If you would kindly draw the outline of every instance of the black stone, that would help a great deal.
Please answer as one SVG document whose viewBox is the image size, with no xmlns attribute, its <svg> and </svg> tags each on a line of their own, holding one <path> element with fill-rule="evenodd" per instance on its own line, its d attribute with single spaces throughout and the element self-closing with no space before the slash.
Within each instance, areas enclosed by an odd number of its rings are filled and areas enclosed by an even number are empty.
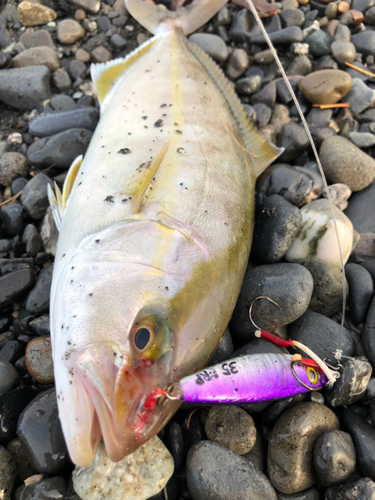
<svg viewBox="0 0 375 500">
<path fill-rule="evenodd" d="M 49 305 L 50 293 L 52 278 L 53 266 L 49 266 L 41 271 L 36 282 L 35 287 L 31 291 L 28 296 L 26 300 L 26 309 L 31 313 L 35 314 L 39 314 L 44 312 L 48 310 Z"/>
<path fill-rule="evenodd" d="M 344 483 L 339 486 L 334 486 L 327 489 L 325 493 L 325 500 L 375 500 L 375 484 L 369 477 L 361 478 L 355 477 L 354 479 L 350 478 Z"/>
<path fill-rule="evenodd" d="M 12 182 L 11 187 L 11 193 L 13 196 L 15 195 L 19 192 L 23 190 L 28 181 L 26 179 L 22 177 L 18 177 Z"/>
<path fill-rule="evenodd" d="M 1 217 L 4 222 L 7 233 L 12 236 L 22 234 L 25 225 L 23 217 L 23 211 L 22 206 L 17 203 L 12 204 L 1 207 L 0 211 Z"/>
<path fill-rule="evenodd" d="M 94 131 L 99 119 L 99 114 L 97 108 L 85 106 L 77 109 L 66 111 L 60 111 L 44 114 L 33 120 L 29 126 L 29 132 L 34 135 L 41 137 L 51 136 L 69 129 L 78 128 Z"/>
<path fill-rule="evenodd" d="M 343 363 L 343 368 L 340 370 L 341 374 L 340 378 L 338 379 L 331 390 L 327 391 L 326 396 L 327 401 L 333 406 L 338 406 L 343 405 L 347 406 L 359 400 L 365 393 L 372 371 L 371 364 L 365 359 L 358 359 L 350 360 Z"/>
<path fill-rule="evenodd" d="M 48 183 L 53 188 L 53 182 L 46 174 L 39 173 L 29 181 L 23 190 L 21 197 L 21 202 L 26 211 L 33 219 L 38 220 L 44 216 L 48 207 L 48 198 L 47 189 Z"/>
<path fill-rule="evenodd" d="M 24 354 L 25 349 L 25 345 L 17 340 L 9 340 L 5 344 L 0 351 L 0 360 L 9 362 L 9 363 L 13 364 L 18 358 Z"/>
<path fill-rule="evenodd" d="M 224 333 L 212 356 L 210 360 L 210 365 L 214 365 L 227 359 L 232 355 L 234 350 L 233 343 L 229 329 L 227 328 Z"/>
<path fill-rule="evenodd" d="M 51 97 L 50 78 L 51 74 L 49 70 L 46 66 L 30 66 L 21 68 L 7 69 L 0 71 L 0 100 L 6 104 L 20 110 L 32 110 L 39 107 L 43 102 Z"/>
<path fill-rule="evenodd" d="M 349 307 L 350 305 L 349 316 L 350 320 L 356 325 L 358 325 L 365 321 L 368 310 L 371 302 L 373 291 L 373 281 L 369 272 L 363 266 L 353 263 L 345 265 L 345 272 L 349 287 Z"/>
<path fill-rule="evenodd" d="M 375 364 L 375 296 L 370 305 L 369 312 L 368 312 L 364 328 L 362 334 L 362 345 L 365 355 L 371 363 L 374 368 Z"/>
<path fill-rule="evenodd" d="M 25 263 L 24 268 L 11 272 L 0 277 L 0 308 L 2 308 L 9 304 L 14 300 L 19 298 L 27 291 L 28 291 L 34 282 L 34 271 Z"/>
<path fill-rule="evenodd" d="M 172 421 L 167 424 L 165 435 L 165 443 L 172 456 L 174 460 L 175 467 L 175 471 L 178 471 L 182 466 L 185 460 L 185 455 L 184 442 L 182 430 L 180 425 L 176 421 Z"/>
<path fill-rule="evenodd" d="M 356 231 L 360 233 L 375 232 L 375 218 L 373 215 L 375 212 L 375 180 L 366 188 L 353 194 L 348 201 L 348 208 L 344 211 L 351 221 Z"/>
<path fill-rule="evenodd" d="M 62 477 L 56 476 L 54 477 L 40 480 L 27 486 L 22 493 L 21 500 L 48 500 L 51 498 L 59 500 L 63 500 L 67 489 L 67 485 L 65 480 Z"/>
<path fill-rule="evenodd" d="M 271 41 L 276 45 L 285 45 L 290 44 L 296 42 L 302 42 L 304 38 L 302 30 L 296 26 L 292 26 L 269 34 Z M 265 44 L 267 43 L 262 34 L 257 36 L 250 37 L 250 43 L 255 44 Z"/>
</svg>

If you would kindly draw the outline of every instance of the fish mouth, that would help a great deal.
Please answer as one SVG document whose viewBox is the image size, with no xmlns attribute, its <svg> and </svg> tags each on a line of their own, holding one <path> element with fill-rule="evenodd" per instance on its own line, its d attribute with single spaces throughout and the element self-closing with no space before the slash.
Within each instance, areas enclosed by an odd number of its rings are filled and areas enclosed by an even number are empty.
<svg viewBox="0 0 375 500">
<path fill-rule="evenodd" d="M 72 378 L 70 382 L 74 385 L 76 403 L 79 409 L 79 418 L 71 419 L 76 409 L 68 407 L 74 403 L 68 400 L 58 405 L 69 452 L 74 463 L 79 466 L 84 467 L 91 465 L 101 438 L 103 439 L 107 454 L 113 462 L 117 462 L 134 451 L 153 435 L 149 433 L 158 419 L 159 409 L 146 415 L 142 411 L 142 403 L 149 392 L 135 370 L 130 367 L 130 357 L 123 354 L 115 343 L 97 342 L 88 345 L 72 353 L 69 362 L 69 372 Z"/>
</svg>

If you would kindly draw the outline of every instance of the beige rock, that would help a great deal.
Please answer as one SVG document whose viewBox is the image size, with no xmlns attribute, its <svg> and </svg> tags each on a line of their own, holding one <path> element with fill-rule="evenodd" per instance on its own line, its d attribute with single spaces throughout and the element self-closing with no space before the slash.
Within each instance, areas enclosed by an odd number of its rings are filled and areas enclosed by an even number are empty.
<svg viewBox="0 0 375 500">
<path fill-rule="evenodd" d="M 82 8 L 86 11 L 92 14 L 96 14 L 99 10 L 100 8 L 100 0 L 73 0 L 74 5 L 80 8 Z"/>
<path fill-rule="evenodd" d="M 18 177 L 23 177 L 27 175 L 29 169 L 26 157 L 20 153 L 16 152 L 6 152 L 0 156 L 0 185 L 5 186 L 10 186 L 13 180 Z"/>
<path fill-rule="evenodd" d="M 109 61 L 112 59 L 112 55 L 110 51 L 109 51 L 104 47 L 98 47 L 93 50 L 91 54 L 94 63 L 104 63 Z"/>
<path fill-rule="evenodd" d="M 374 259 L 375 257 L 375 233 L 359 233 L 359 239 L 352 253 L 356 255 L 363 255 L 368 256 Z"/>
<path fill-rule="evenodd" d="M 31 26 L 44 25 L 56 19 L 57 15 L 55 11 L 44 5 L 31 2 L 27 1 L 24 1 L 19 4 L 18 9 L 19 22 L 25 26 Z"/>
<path fill-rule="evenodd" d="M 276 489 L 285 494 L 291 494 L 300 492 L 312 486 L 315 482 L 315 477 L 313 463 L 313 449 L 316 439 L 325 432 L 339 429 L 339 422 L 335 414 L 326 406 L 310 402 L 298 404 L 290 409 L 285 411 L 277 421 L 271 433 L 268 450 L 268 471 L 271 482 Z"/>
<path fill-rule="evenodd" d="M 72 44 L 83 37 L 85 33 L 84 28 L 76 21 L 72 19 L 65 19 L 58 24 L 57 31 L 57 37 L 60 43 L 67 44 Z"/>
<path fill-rule="evenodd" d="M 91 57 L 90 53 L 85 50 L 81 48 L 79 48 L 76 53 L 74 58 L 84 63 L 86 63 L 90 61 Z"/>
<path fill-rule="evenodd" d="M 30 375 L 38 382 L 42 384 L 50 384 L 54 382 L 53 363 L 52 356 L 51 341 L 50 337 L 38 337 L 29 342 L 26 349 L 25 358 L 26 367 Z"/>
<path fill-rule="evenodd" d="M 341 100 L 349 91 L 352 86 L 352 77 L 347 73 L 343 71 L 334 69 L 328 69 L 324 70 L 316 71 L 304 77 L 298 84 L 299 87 L 304 96 L 312 103 L 317 104 L 334 104 Z"/>
<path fill-rule="evenodd" d="M 245 50 L 241 49 L 235 49 L 229 58 L 227 66 L 226 71 L 228 78 L 235 80 L 241 76 L 245 71 L 249 65 L 249 58 Z"/>
<path fill-rule="evenodd" d="M 174 465 L 172 456 L 159 438 L 154 436 L 134 453 L 115 463 L 108 458 L 103 443 L 100 444 L 92 465 L 88 468 L 76 468 L 73 474 L 74 491 L 84 500 L 144 500 L 156 494 L 163 489 L 173 472 Z"/>
<path fill-rule="evenodd" d="M 53 72 L 58 69 L 60 65 L 57 53 L 54 49 L 46 46 L 41 46 L 28 49 L 17 55 L 13 60 L 13 66 L 16 67 L 37 66 L 42 65 L 47 66 L 49 70 Z"/>
</svg>

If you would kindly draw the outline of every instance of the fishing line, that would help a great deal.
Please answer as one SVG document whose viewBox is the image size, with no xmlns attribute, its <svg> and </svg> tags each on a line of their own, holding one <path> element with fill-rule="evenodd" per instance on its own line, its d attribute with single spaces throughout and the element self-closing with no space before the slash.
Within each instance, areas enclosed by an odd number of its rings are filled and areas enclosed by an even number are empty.
<svg viewBox="0 0 375 500">
<path fill-rule="evenodd" d="M 295 94 L 274 47 L 256 10 L 251 0 L 246 0 L 253 15 L 272 53 L 296 107 L 304 127 L 314 154 L 319 170 L 321 174 L 324 186 L 330 206 L 333 218 L 337 242 L 338 244 L 341 267 L 342 275 L 342 288 L 343 292 L 342 311 L 340 338 L 340 348 L 342 344 L 342 329 L 344 325 L 346 304 L 346 282 L 344 265 L 341 248 L 337 223 L 336 217 L 334 211 L 333 204 L 324 172 L 317 150 L 306 121 Z"/>
</svg>

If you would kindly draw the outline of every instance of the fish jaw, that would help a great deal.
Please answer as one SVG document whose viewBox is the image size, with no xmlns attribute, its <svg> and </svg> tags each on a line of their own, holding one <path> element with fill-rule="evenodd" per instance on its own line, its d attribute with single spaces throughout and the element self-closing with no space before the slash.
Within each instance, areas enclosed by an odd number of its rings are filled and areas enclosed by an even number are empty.
<svg viewBox="0 0 375 500">
<path fill-rule="evenodd" d="M 69 360 L 68 367 L 70 392 L 64 389 L 64 398 L 58 398 L 59 412 L 67 445 L 71 458 L 76 465 L 83 467 L 91 465 L 101 438 L 103 439 L 108 456 L 113 462 L 117 462 L 135 450 L 160 430 L 176 409 L 176 404 L 170 405 L 168 401 L 162 408 L 156 407 L 150 412 L 144 411 L 143 402 L 146 396 L 156 388 L 155 371 L 153 366 L 148 367 L 132 360 L 130 356 L 122 353 L 116 344 L 108 342 L 95 342 L 73 352 Z"/>
</svg>

